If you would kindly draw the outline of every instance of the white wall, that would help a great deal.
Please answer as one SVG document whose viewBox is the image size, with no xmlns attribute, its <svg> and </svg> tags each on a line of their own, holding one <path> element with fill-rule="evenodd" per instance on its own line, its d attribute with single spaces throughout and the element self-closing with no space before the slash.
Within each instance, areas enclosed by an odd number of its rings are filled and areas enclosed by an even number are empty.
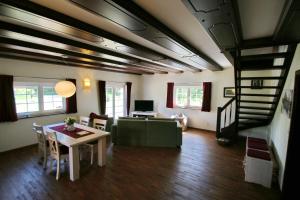
<svg viewBox="0 0 300 200">
<path fill-rule="evenodd" d="M 290 119 L 286 114 L 281 112 L 282 102 L 282 95 L 273 120 L 270 127 L 271 135 L 271 139 L 273 143 L 279 158 L 279 164 L 280 168 L 279 175 L 279 179 L 280 187 L 282 187 L 283 176 L 285 164 L 287 149 L 290 125 Z M 300 69 L 300 45 L 298 44 L 297 48 L 291 67 L 284 89 L 285 90 L 290 89 L 294 89 L 294 84 L 295 72 Z"/>
<path fill-rule="evenodd" d="M 160 116 L 167 117 L 173 114 L 181 112 L 188 116 L 188 126 L 198 128 L 210 130 L 216 130 L 217 107 L 225 104 L 230 98 L 223 98 L 223 87 L 234 87 L 234 74 L 233 67 L 225 70 L 216 72 L 212 72 L 207 70 L 198 73 L 186 72 L 179 74 L 167 74 L 143 75 L 143 99 L 154 100 L 154 107 L 155 111 L 159 113 Z M 201 112 L 201 110 L 197 110 L 176 108 L 171 109 L 166 107 L 167 82 L 174 82 L 175 84 L 186 83 L 200 83 L 205 81 L 212 82 L 212 93 L 211 112 Z"/>
<path fill-rule="evenodd" d="M 7 74 L 16 76 L 35 77 L 62 78 L 62 79 L 69 78 L 75 78 L 77 81 L 77 93 L 78 115 L 88 116 L 90 112 L 94 112 L 99 113 L 98 94 L 96 82 L 98 80 L 124 82 L 128 81 L 132 82 L 132 98 L 131 109 L 133 106 L 134 99 L 141 99 L 141 94 L 139 88 L 141 81 L 141 76 L 117 73 L 107 72 L 95 70 L 80 68 L 60 66 L 51 64 L 38 63 L 6 59 L 0 59 L 0 74 Z M 48 124 L 61 121 L 65 118 L 65 115 L 54 115 L 52 116 L 24 119 L 19 120 L 15 122 L 0 123 L 0 152 L 36 143 L 36 138 L 31 129 L 33 121 L 42 124 Z M 92 85 L 90 90 L 82 90 L 82 83 L 83 79 L 89 77 Z"/>
</svg>

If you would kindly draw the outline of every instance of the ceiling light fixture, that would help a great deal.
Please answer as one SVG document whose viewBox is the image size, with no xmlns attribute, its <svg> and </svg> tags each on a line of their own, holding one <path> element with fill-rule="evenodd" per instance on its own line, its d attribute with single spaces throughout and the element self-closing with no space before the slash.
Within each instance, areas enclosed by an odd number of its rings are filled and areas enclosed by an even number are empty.
<svg viewBox="0 0 300 200">
<path fill-rule="evenodd" d="M 76 87 L 73 82 L 67 81 L 59 81 L 55 86 L 55 90 L 58 95 L 66 98 L 70 97 L 74 95 L 76 91 Z"/>
</svg>

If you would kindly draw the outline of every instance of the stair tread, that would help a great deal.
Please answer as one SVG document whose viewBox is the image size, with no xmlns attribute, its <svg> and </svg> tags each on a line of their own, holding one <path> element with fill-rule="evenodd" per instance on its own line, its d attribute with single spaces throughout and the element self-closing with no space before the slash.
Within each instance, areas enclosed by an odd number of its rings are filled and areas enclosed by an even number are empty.
<svg viewBox="0 0 300 200">
<path fill-rule="evenodd" d="M 239 119 L 244 119 L 259 120 L 267 120 L 270 118 L 268 117 L 263 117 L 259 116 L 261 117 L 257 116 L 239 116 Z"/>
<path fill-rule="evenodd" d="M 239 121 L 239 124 L 257 124 L 266 123 L 269 121 L 267 120 L 263 120 L 261 121 Z"/>
<path fill-rule="evenodd" d="M 239 80 L 262 80 L 260 79 L 265 80 L 273 80 L 280 79 L 284 79 L 284 76 L 272 76 L 268 77 L 238 77 Z"/>
<path fill-rule="evenodd" d="M 251 66 L 246 65 L 244 66 L 239 66 L 237 69 L 240 71 L 254 71 L 269 70 L 281 70 L 287 68 L 283 65 L 271 66 L 255 66 L 257 65 Z"/>
<path fill-rule="evenodd" d="M 279 89 L 282 87 L 280 86 L 261 86 L 260 89 Z M 252 89 L 252 86 L 236 86 L 239 88 L 247 88 Z"/>
<path fill-rule="evenodd" d="M 267 126 L 269 123 L 270 122 L 266 123 L 254 124 L 243 126 L 238 125 L 238 130 L 241 130 L 239 131 L 251 128 L 254 128 L 263 126 Z"/>
<path fill-rule="evenodd" d="M 276 110 L 274 108 L 270 107 L 271 108 L 263 107 L 249 106 L 240 106 L 238 107 L 244 109 L 248 109 L 263 110 Z"/>
<path fill-rule="evenodd" d="M 242 93 L 238 95 L 243 96 L 258 96 L 273 97 L 277 97 L 280 95 L 276 94 L 262 94 L 248 93 Z"/>
<path fill-rule="evenodd" d="M 275 102 L 273 101 L 260 101 L 246 100 L 237 100 L 244 103 L 254 103 L 261 104 L 259 103 L 266 104 L 275 104 Z"/>
<path fill-rule="evenodd" d="M 291 54 L 289 52 L 285 52 L 283 53 L 276 53 L 260 54 L 253 55 L 239 56 L 240 60 L 244 61 L 253 60 L 270 59 L 279 58 L 284 58 L 289 55 Z"/>
<path fill-rule="evenodd" d="M 239 111 L 239 114 L 256 115 L 270 116 L 274 115 L 272 113 L 268 113 L 254 112 L 243 111 Z"/>
</svg>

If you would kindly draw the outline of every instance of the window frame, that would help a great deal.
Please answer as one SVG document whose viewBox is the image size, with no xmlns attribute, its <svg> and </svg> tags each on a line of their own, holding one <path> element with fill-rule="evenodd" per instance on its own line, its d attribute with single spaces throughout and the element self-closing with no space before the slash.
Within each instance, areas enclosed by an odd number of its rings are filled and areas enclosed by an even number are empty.
<svg viewBox="0 0 300 200">
<path fill-rule="evenodd" d="M 123 88 L 123 112 L 122 116 L 125 116 L 126 110 L 126 97 L 125 99 L 126 90 L 125 83 L 115 83 L 109 82 L 111 83 L 107 83 L 105 87 L 105 91 L 107 91 L 107 88 L 112 88 L 112 116 L 108 116 L 110 117 L 114 117 L 112 118 L 117 119 L 116 116 L 116 109 L 115 105 L 116 105 L 115 99 L 116 95 L 116 89 L 119 88 Z M 107 103 L 106 105 L 106 112 L 107 110 Z"/>
<path fill-rule="evenodd" d="M 174 86 L 174 94 L 173 96 L 174 108 L 189 109 L 197 109 L 197 110 L 202 108 L 203 96 L 203 85 L 202 83 L 200 84 L 179 84 Z M 193 106 L 190 104 L 191 92 L 191 88 L 200 88 L 202 91 L 202 99 L 200 103 L 202 105 L 197 106 Z M 186 106 L 183 106 L 177 105 L 176 99 L 177 101 L 177 94 L 176 92 L 177 88 L 187 88 L 187 102 Z"/>
<path fill-rule="evenodd" d="M 66 112 L 66 98 L 62 98 L 63 108 L 61 109 L 44 110 L 44 87 L 53 87 L 53 89 L 55 85 L 58 80 L 51 80 L 53 81 L 45 80 L 33 80 L 29 81 L 19 80 L 15 80 L 13 84 L 13 88 L 23 87 L 27 88 L 28 87 L 38 87 L 38 104 L 39 110 L 37 111 L 27 112 L 17 113 L 18 119 L 28 118 L 35 117 L 60 114 L 65 114 Z M 17 103 L 15 100 L 15 104 L 17 107 Z M 15 98 L 15 93 L 14 96 Z"/>
</svg>

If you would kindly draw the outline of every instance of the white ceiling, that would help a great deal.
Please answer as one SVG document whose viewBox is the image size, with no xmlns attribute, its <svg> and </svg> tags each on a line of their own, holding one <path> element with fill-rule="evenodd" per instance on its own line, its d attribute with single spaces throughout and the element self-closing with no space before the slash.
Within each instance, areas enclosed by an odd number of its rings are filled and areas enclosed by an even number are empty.
<svg viewBox="0 0 300 200">
<path fill-rule="evenodd" d="M 230 67 L 232 66 L 225 56 L 220 51 L 220 50 L 201 25 L 197 20 L 188 10 L 180 0 L 136 0 L 135 2 L 153 15 L 159 20 L 190 43 L 195 47 L 214 60 L 223 67 Z M 160 52 L 176 59 L 183 60 L 183 59 L 173 52 L 140 37 L 131 32 L 127 29 L 102 17 L 82 9 L 73 4 L 69 1 L 65 0 L 31 0 L 34 2 L 52 9 L 98 27 L 102 29 L 152 49 Z"/>
<path fill-rule="evenodd" d="M 267 37 L 272 36 L 275 30 L 284 6 L 285 0 L 238 0 L 238 4 L 241 20 L 242 29 L 243 35 L 243 39 L 253 39 L 263 37 Z"/>
</svg>

